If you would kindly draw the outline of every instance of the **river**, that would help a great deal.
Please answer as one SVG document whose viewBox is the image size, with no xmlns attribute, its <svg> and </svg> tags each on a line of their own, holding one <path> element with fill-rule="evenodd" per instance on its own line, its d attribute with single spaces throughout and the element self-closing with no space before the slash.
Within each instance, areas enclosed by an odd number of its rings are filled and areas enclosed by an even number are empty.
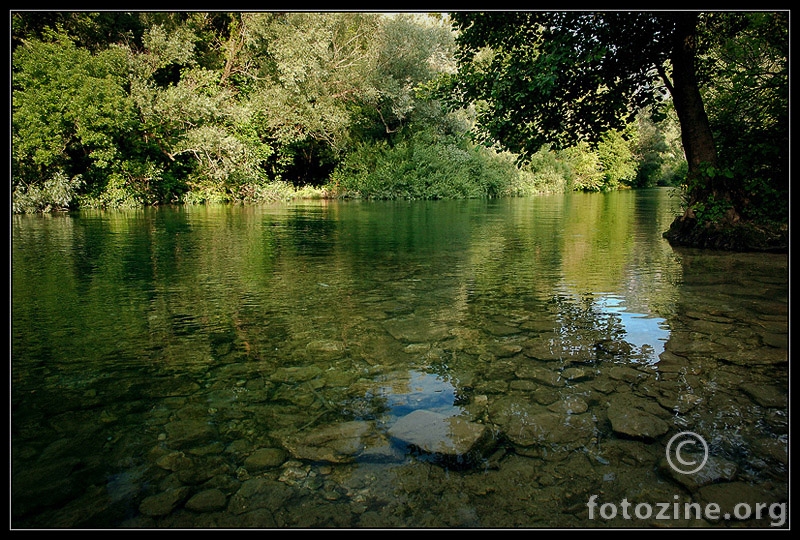
<svg viewBox="0 0 800 540">
<path fill-rule="evenodd" d="M 788 261 L 788 256 L 673 249 L 661 236 L 679 210 L 679 200 L 669 188 L 598 193 L 574 193 L 499 200 L 385 202 L 309 201 L 258 206 L 186 206 L 11 217 L 10 526 L 16 529 L 49 528 L 584 528 L 631 527 L 788 528 Z"/>
</svg>

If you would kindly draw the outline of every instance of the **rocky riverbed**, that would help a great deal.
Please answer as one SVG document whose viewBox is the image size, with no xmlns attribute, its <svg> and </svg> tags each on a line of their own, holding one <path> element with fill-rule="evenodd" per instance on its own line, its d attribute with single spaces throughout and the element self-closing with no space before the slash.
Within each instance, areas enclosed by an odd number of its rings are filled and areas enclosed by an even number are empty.
<svg viewBox="0 0 800 540">
<path fill-rule="evenodd" d="M 737 306 L 704 310 L 702 302 L 671 321 L 670 339 L 656 360 L 624 339 L 569 337 L 550 324 L 519 314 L 488 316 L 479 327 L 428 324 L 418 312 L 356 319 L 358 341 L 326 339 L 311 335 L 288 344 L 293 361 L 284 365 L 260 357 L 236 335 L 222 336 L 206 347 L 214 362 L 145 375 L 121 371 L 73 388 L 53 375 L 53 384 L 34 391 L 54 396 L 14 417 L 11 519 L 15 527 L 119 527 L 142 528 L 255 527 L 550 527 L 659 526 L 741 527 L 769 526 L 768 519 L 655 521 L 588 519 L 587 502 L 592 493 L 607 501 L 661 502 L 784 503 L 788 500 L 787 305 L 753 298 L 747 301 L 747 315 Z M 665 445 L 671 436 L 687 429 L 702 435 L 710 446 L 710 465 L 699 475 L 678 475 L 665 464 Z"/>
</svg>

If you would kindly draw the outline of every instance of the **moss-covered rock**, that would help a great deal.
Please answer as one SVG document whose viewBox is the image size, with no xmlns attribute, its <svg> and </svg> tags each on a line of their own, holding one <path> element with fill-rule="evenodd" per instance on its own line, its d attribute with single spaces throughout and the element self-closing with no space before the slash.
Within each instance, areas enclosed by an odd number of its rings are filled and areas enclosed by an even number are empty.
<svg viewBox="0 0 800 540">
<path fill-rule="evenodd" d="M 674 220 L 669 229 L 662 234 L 673 246 L 677 246 L 734 251 L 777 252 L 788 252 L 788 224 L 774 223 L 758 223 L 750 221 L 738 221 L 734 223 L 701 223 L 694 217 L 680 216 Z"/>
</svg>

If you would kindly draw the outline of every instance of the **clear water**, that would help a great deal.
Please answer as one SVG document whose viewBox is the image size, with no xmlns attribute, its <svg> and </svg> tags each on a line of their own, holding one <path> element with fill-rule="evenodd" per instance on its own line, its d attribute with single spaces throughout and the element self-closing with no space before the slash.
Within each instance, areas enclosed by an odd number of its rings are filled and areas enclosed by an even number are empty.
<svg viewBox="0 0 800 540">
<path fill-rule="evenodd" d="M 11 528 L 411 528 L 773 527 L 779 520 L 770 517 L 662 519 L 590 513 L 590 496 L 603 503 L 737 503 L 788 504 L 788 256 L 675 250 L 660 236 L 678 211 L 678 201 L 666 188 L 601 194 L 572 194 L 508 200 L 428 202 L 312 202 L 263 206 L 174 207 L 52 216 L 14 216 L 11 225 Z M 418 410 L 463 422 L 485 434 L 473 451 L 431 452 L 391 430 Z M 664 463 L 669 438 L 688 429 L 707 440 L 712 466 L 705 476 L 674 475 Z"/>
</svg>

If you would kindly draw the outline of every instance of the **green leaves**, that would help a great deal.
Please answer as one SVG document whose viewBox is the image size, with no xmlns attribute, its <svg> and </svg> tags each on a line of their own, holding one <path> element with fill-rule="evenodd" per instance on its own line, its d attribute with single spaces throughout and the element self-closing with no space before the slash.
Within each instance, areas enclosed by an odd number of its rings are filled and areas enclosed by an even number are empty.
<svg viewBox="0 0 800 540">
<path fill-rule="evenodd" d="M 722 178 L 733 179 L 734 177 L 734 172 L 729 168 L 724 169 L 720 169 L 712 165 L 705 163 L 699 165 L 699 172 L 702 176 L 712 180 L 718 177 Z"/>
<path fill-rule="evenodd" d="M 13 189 L 12 208 L 15 213 L 30 213 L 66 210 L 70 208 L 77 198 L 78 191 L 83 183 L 80 176 L 70 178 L 61 171 L 57 171 L 53 176 L 44 181 L 41 185 L 17 186 Z"/>
<path fill-rule="evenodd" d="M 631 184 L 636 176 L 638 162 L 631 149 L 631 144 L 623 137 L 623 133 L 617 130 L 609 130 L 602 135 L 597 147 L 597 152 L 603 168 L 604 182 L 603 189 L 614 189 L 621 183 Z"/>
<path fill-rule="evenodd" d="M 726 213 L 732 206 L 731 201 L 723 198 L 719 198 L 712 194 L 703 200 L 695 202 L 691 208 L 694 212 L 698 224 L 703 225 L 710 223 L 716 223 L 720 221 Z"/>
<path fill-rule="evenodd" d="M 297 184 L 325 182 L 328 174 L 359 141 L 392 141 L 400 138 L 413 122 L 437 124 L 435 130 L 466 132 L 466 126 L 445 117 L 426 84 L 436 77 L 453 74 L 454 39 L 445 21 L 419 14 L 386 15 L 374 13 L 330 12 L 252 13 L 144 12 L 115 17 L 87 15 L 40 17 L 15 14 L 12 91 L 12 183 L 20 197 L 31 186 L 38 189 L 57 173 L 85 179 L 79 186 L 82 204 L 108 206 L 177 200 L 193 189 L 200 195 L 186 197 L 193 200 L 232 200 L 271 181 L 288 179 Z M 104 44 L 102 35 L 114 39 Z"/>
<path fill-rule="evenodd" d="M 12 100 L 12 147 L 19 182 L 35 183 L 59 170 L 67 171 L 68 176 L 85 172 L 77 166 L 75 154 L 88 157 L 91 167 L 105 169 L 117 156 L 118 134 L 134 129 L 135 123 L 133 105 L 125 93 L 127 70 L 125 51 L 113 47 L 93 55 L 87 50 L 77 48 L 67 36 L 58 33 L 52 42 L 31 41 L 16 50 L 13 59 L 14 90 Z"/>
<path fill-rule="evenodd" d="M 486 100 L 488 112 L 479 119 L 488 133 L 514 152 L 529 155 L 546 142 L 564 148 L 582 140 L 598 142 L 600 134 L 610 129 L 623 127 L 637 107 L 646 103 L 653 88 L 654 67 L 663 59 L 669 40 L 659 41 L 661 49 L 653 46 L 653 34 L 645 35 L 648 29 L 662 29 L 661 35 L 668 35 L 669 20 L 642 14 L 628 13 L 623 17 L 613 14 L 578 12 L 537 12 L 524 14 L 468 13 L 454 15 L 459 34 L 457 41 L 461 48 L 459 68 L 470 76 L 456 80 L 465 101 Z M 494 51 L 494 62 L 481 64 L 481 70 L 471 68 L 472 62 L 486 46 Z M 525 126 L 524 137 L 519 137 L 491 118 L 504 115 L 515 126 Z"/>
<path fill-rule="evenodd" d="M 789 111 L 788 12 L 760 12 L 731 14 L 725 17 L 717 14 L 708 17 L 706 39 L 709 43 L 702 58 L 702 64 L 713 83 L 704 89 L 704 99 L 708 104 L 709 119 L 717 142 L 719 163 L 724 165 L 724 171 L 703 171 L 709 178 L 733 184 L 746 195 L 747 205 L 738 209 L 744 218 L 780 221 L 788 220 L 789 162 Z"/>
</svg>

